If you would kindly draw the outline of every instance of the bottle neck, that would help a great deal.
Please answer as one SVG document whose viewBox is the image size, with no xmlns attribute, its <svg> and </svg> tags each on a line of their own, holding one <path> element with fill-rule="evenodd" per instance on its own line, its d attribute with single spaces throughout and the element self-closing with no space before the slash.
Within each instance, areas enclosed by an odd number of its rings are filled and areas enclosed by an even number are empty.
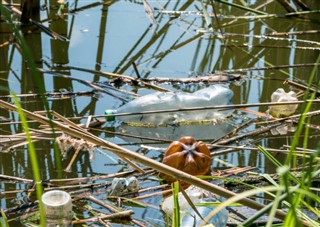
<svg viewBox="0 0 320 227">
<path fill-rule="evenodd" d="M 112 115 L 117 113 L 117 110 L 113 109 L 107 109 L 109 110 L 105 110 L 106 120 L 109 121 L 114 121 L 115 120 L 115 116 L 112 116 Z"/>
</svg>

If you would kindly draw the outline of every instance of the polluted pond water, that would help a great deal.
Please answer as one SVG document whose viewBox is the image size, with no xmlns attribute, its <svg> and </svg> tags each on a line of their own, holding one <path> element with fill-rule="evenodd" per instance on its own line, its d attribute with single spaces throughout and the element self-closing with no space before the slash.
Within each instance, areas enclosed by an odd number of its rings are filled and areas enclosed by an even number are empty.
<svg viewBox="0 0 320 227">
<path fill-rule="evenodd" d="M 45 226 L 46 209 L 41 200 L 42 193 L 54 190 L 66 191 L 72 198 L 72 225 L 123 226 L 196 226 L 212 224 L 216 226 L 261 226 L 283 223 L 288 226 L 319 226 L 319 98 L 320 4 L 316 1 L 278 1 L 274 0 L 216 1 L 25 1 L 22 7 L 19 1 L 2 1 L 0 19 L 0 184 L 1 224 L 5 226 Z M 224 87 L 228 92 L 202 92 L 217 87 Z M 293 111 L 279 113 L 279 109 L 287 109 L 293 107 Z M 289 101 L 279 108 L 278 100 Z M 275 90 L 280 98 L 271 98 Z M 210 100 L 212 93 L 221 95 Z M 194 219 L 198 212 L 203 218 Z M 171 183 L 178 178 L 181 184 Z M 165 207 L 175 208 L 169 212 Z M 194 216 L 184 215 L 187 211 Z"/>
</svg>

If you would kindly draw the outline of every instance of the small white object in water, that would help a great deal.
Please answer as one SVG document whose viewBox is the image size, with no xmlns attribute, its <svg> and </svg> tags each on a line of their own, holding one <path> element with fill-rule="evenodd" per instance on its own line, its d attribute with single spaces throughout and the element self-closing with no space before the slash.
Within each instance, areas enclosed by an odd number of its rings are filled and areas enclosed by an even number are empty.
<svg viewBox="0 0 320 227">
<path fill-rule="evenodd" d="M 200 226 L 201 220 L 189 204 L 187 200 L 180 191 L 178 194 L 179 207 L 182 218 L 183 216 L 181 226 Z M 214 202 L 219 202 L 219 196 L 215 194 L 206 191 L 193 185 L 185 190 L 186 193 L 190 199 L 193 203 Z M 228 210 L 224 209 L 220 211 L 214 217 L 210 218 L 208 224 L 211 224 L 217 227 L 222 227 L 226 226 L 227 221 L 228 217 Z M 168 215 L 171 216 L 173 212 L 174 206 L 173 200 L 173 196 L 168 196 L 170 197 L 165 198 L 161 205 L 161 209 Z M 209 206 L 201 207 L 201 206 L 197 208 L 202 217 L 206 217 L 215 207 L 213 206 Z"/>
<path fill-rule="evenodd" d="M 127 188 L 129 192 L 137 192 L 140 188 L 140 184 L 136 177 L 133 176 L 129 178 L 126 183 L 127 183 Z"/>
<path fill-rule="evenodd" d="M 139 182 L 136 177 L 133 176 L 128 179 L 124 178 L 114 178 L 111 185 L 111 190 L 109 194 L 111 196 L 120 196 L 123 194 L 132 192 L 136 192 L 140 189 L 140 185 Z"/>
<path fill-rule="evenodd" d="M 271 106 L 270 109 L 270 114 L 275 117 L 284 117 L 292 115 L 296 110 L 298 106 L 298 104 L 288 104 L 286 105 L 281 105 Z M 285 102 L 289 102 L 298 101 L 297 97 L 295 92 L 291 91 L 287 93 L 281 87 L 274 92 L 272 93 L 271 100 L 272 102 L 276 102 L 280 103 Z"/>
<path fill-rule="evenodd" d="M 67 192 L 59 190 L 53 190 L 48 192 L 47 192 L 42 195 L 42 202 L 44 205 L 46 216 L 46 226 L 52 227 L 55 226 L 71 226 L 72 216 L 73 218 L 72 207 L 72 203 L 71 196 Z"/>
<path fill-rule="evenodd" d="M 111 185 L 111 190 L 109 194 L 111 196 L 117 196 L 123 194 L 126 189 L 126 179 L 124 178 L 114 178 Z"/>
<path fill-rule="evenodd" d="M 192 185 L 185 190 L 186 193 L 189 197 L 191 201 L 195 201 L 199 199 L 206 198 L 215 198 L 217 201 L 219 198 L 219 196 L 215 194 L 209 192 L 193 185 Z M 173 201 L 173 197 L 172 195 L 166 198 L 165 198 L 161 205 L 161 209 L 170 216 L 173 214 L 174 205 Z M 180 212 L 186 212 L 190 207 L 189 203 L 181 192 L 178 192 L 178 197 Z"/>
</svg>

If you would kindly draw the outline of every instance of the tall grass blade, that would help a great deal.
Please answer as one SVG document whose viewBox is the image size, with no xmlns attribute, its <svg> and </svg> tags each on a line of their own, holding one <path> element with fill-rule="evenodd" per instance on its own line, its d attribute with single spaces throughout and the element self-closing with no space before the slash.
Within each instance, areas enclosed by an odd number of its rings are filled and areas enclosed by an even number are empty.
<svg viewBox="0 0 320 227">
<path fill-rule="evenodd" d="M 208 15 L 206 7 L 206 5 L 205 5 L 203 0 L 201 0 L 203 14 L 205 18 L 206 23 L 209 29 L 211 30 L 212 28 L 212 24 L 209 16 Z"/>
<path fill-rule="evenodd" d="M 304 173 L 303 181 L 300 187 L 305 189 L 304 193 L 295 193 L 291 199 L 291 206 L 289 210 L 286 218 L 284 224 L 285 227 L 294 226 L 299 226 L 303 225 L 299 222 L 297 215 L 297 208 L 302 204 L 309 206 L 304 199 L 305 195 L 305 191 L 309 191 L 309 188 L 305 187 L 304 183 L 311 184 L 311 175 L 314 170 L 311 166 L 308 171 Z M 299 138 L 301 134 L 305 124 L 306 116 L 305 114 L 309 112 L 311 105 L 307 104 L 303 106 L 303 113 L 300 118 L 297 129 L 291 144 L 291 148 L 286 160 L 286 164 L 288 165 L 292 164 L 293 167 L 296 167 L 297 159 L 294 151 L 299 142 Z M 308 89 L 304 98 L 305 99 L 309 98 L 310 92 L 310 88 L 316 74 L 318 67 L 314 67 L 310 76 Z M 308 129 L 305 132 L 303 144 L 304 148 L 307 144 L 306 138 L 308 138 Z M 316 94 L 315 92 L 311 94 L 311 100 L 315 99 Z M 316 63 L 320 63 L 320 54 L 317 59 Z M 312 166 L 313 160 L 311 155 L 310 164 Z M 305 178 L 310 182 L 305 182 Z M 320 84 L 319 80 L 318 85 Z"/>
<path fill-rule="evenodd" d="M 279 168 L 279 167 L 283 167 L 283 165 L 271 154 L 262 147 L 260 146 L 258 146 L 258 149 L 272 162 L 275 166 Z M 289 175 L 291 180 L 295 181 L 296 183 L 300 183 L 300 182 L 292 173 L 288 172 L 288 176 Z"/>
<path fill-rule="evenodd" d="M 310 109 L 312 104 L 308 103 L 304 106 L 303 104 L 303 113 L 300 118 L 299 121 L 298 126 L 296 131 L 292 142 L 290 151 L 288 157 L 287 155 L 286 164 L 288 165 L 290 164 L 292 160 L 293 152 L 295 149 L 297 145 L 299 140 L 299 136 L 300 136 L 302 131 L 306 116 L 305 115 Z M 318 69 L 318 68 L 316 65 L 313 69 L 309 79 L 308 85 L 309 83 L 308 89 L 305 96 L 304 100 L 306 100 L 309 94 L 310 88 L 315 76 Z M 312 95 L 311 99 L 312 101 L 315 97 L 316 93 L 314 92 Z M 320 54 L 317 59 L 316 63 L 319 64 L 320 60 Z M 318 83 L 319 86 L 320 82 L 320 80 Z"/>
<path fill-rule="evenodd" d="M 280 188 L 276 186 L 267 186 L 262 188 L 258 188 L 251 190 L 245 191 L 234 196 L 221 203 L 220 206 L 217 207 L 212 211 L 205 217 L 205 221 L 204 221 L 200 224 L 203 225 L 215 215 L 220 211 L 226 207 L 231 205 L 232 204 L 237 202 L 244 198 L 249 198 L 247 197 L 252 196 L 260 193 L 264 193 L 268 192 L 269 193 L 273 191 L 283 190 L 284 188 L 282 187 Z M 266 207 L 262 209 L 266 209 Z"/>
<path fill-rule="evenodd" d="M 177 181 L 172 184 L 173 190 L 173 195 L 174 209 L 173 216 L 172 220 L 173 224 L 174 227 L 180 227 L 180 211 L 178 195 L 179 191 L 179 182 Z"/>
<path fill-rule="evenodd" d="M 32 170 L 35 182 L 37 199 L 39 200 L 40 221 L 41 226 L 45 226 L 45 213 L 43 205 L 41 201 L 41 197 L 43 192 L 41 181 L 39 165 L 38 164 L 36 152 L 31 136 L 27 121 L 22 109 L 21 105 L 14 93 L 14 102 L 17 108 L 17 110 L 21 120 L 22 126 L 26 136 L 26 140 L 28 141 L 28 151 L 30 159 L 32 166 Z"/>
<path fill-rule="evenodd" d="M 5 227 L 9 227 L 9 224 L 5 213 L 4 210 L 1 209 L 1 214 L 3 221 L 2 219 L 0 223 L 1 225 L 1 226 Z"/>
</svg>

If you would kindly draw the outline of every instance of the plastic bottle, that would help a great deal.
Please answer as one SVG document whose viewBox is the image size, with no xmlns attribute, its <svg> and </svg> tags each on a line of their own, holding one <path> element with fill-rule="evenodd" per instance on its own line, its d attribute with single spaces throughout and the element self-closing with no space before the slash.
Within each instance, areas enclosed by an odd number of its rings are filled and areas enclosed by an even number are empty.
<svg viewBox="0 0 320 227">
<path fill-rule="evenodd" d="M 179 192 L 178 197 L 180 213 L 182 218 L 181 222 L 181 226 L 200 226 L 202 220 L 190 205 L 188 201 L 182 193 L 183 192 Z M 189 188 L 185 189 L 185 192 L 188 196 L 192 203 L 196 204 L 210 202 L 219 202 L 220 197 L 217 195 L 192 185 Z M 217 227 L 222 227 L 226 226 L 229 215 L 227 210 L 224 208 L 215 215 L 208 220 L 208 224 L 211 224 Z M 161 204 L 161 208 L 163 212 L 165 212 L 168 216 L 172 216 L 174 210 L 174 206 L 173 197 L 172 195 L 164 199 L 164 200 Z M 210 212 L 216 208 L 215 206 L 196 206 L 196 207 L 200 214 L 203 218 L 207 217 L 210 213 Z"/>
<path fill-rule="evenodd" d="M 203 221 L 194 210 L 193 208 L 189 208 L 189 209 L 184 215 L 181 222 L 181 226 L 200 226 L 201 222 Z M 207 224 L 210 224 L 216 227 L 222 227 L 226 226 L 228 219 L 229 214 L 227 210 L 224 208 L 216 214 L 209 219 Z M 206 218 L 215 208 L 215 206 L 197 206 L 197 210 L 203 218 Z M 216 202 L 220 202 L 212 198 L 203 198 L 198 200 L 194 201 L 194 203 L 199 204 L 203 203 Z"/>
<path fill-rule="evenodd" d="M 270 109 L 270 114 L 275 117 L 284 117 L 292 115 L 296 110 L 298 106 L 297 104 L 290 104 L 288 105 L 283 105 L 271 106 Z M 298 101 L 297 97 L 295 92 L 291 91 L 287 93 L 281 87 L 271 94 L 271 101 L 280 103 L 281 102 L 289 102 Z"/>
<path fill-rule="evenodd" d="M 199 90 L 193 93 L 177 92 L 157 92 L 137 98 L 124 105 L 117 110 L 106 110 L 104 114 L 127 113 L 138 113 L 146 111 L 152 111 L 176 109 L 213 106 L 226 105 L 229 103 L 233 93 L 227 86 L 221 85 L 215 85 Z M 162 113 L 140 114 L 121 116 L 117 116 L 117 120 L 124 122 L 138 122 L 142 124 L 154 124 L 158 125 L 172 123 L 177 123 L 183 121 L 194 121 L 209 120 L 224 117 L 230 115 L 230 111 L 221 111 L 209 109 L 208 110 L 188 111 L 179 111 Z M 115 119 L 111 116 L 107 117 L 108 122 Z"/>
<path fill-rule="evenodd" d="M 72 210 L 72 203 L 71 196 L 67 192 L 59 190 L 53 190 L 48 192 L 47 192 L 42 195 L 42 202 L 44 205 L 46 216 L 46 226 L 49 227 L 64 226 L 62 227 L 72 226 L 72 223 L 71 225 L 73 215 Z"/>
</svg>

